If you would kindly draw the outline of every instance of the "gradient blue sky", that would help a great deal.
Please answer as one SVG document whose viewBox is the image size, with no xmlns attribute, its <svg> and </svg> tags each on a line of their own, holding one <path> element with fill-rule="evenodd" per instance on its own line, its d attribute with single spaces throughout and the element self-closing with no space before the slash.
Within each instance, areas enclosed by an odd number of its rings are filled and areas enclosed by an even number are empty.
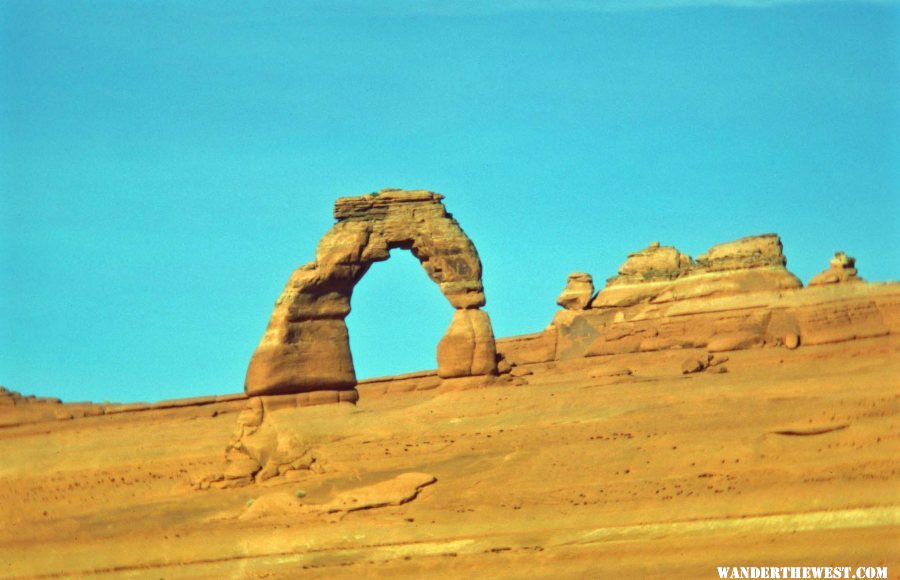
<svg viewBox="0 0 900 580">
<path fill-rule="evenodd" d="M 839 249 L 857 257 L 861 275 L 872 280 L 898 279 L 900 160 L 900 6 L 894 2 L 641 0 L 398 2 L 0 1 L 0 383 L 20 391 L 77 400 L 147 400 L 241 391 L 247 362 L 265 328 L 272 306 L 293 268 L 313 258 L 316 242 L 332 226 L 332 200 L 389 186 L 437 190 L 480 250 L 490 313 L 498 336 L 539 331 L 548 324 L 569 271 L 589 271 L 601 285 L 631 252 L 656 239 L 695 256 L 716 243 L 758 233 L 780 232 L 791 269 L 806 282 Z M 348 325 L 360 377 L 435 368 L 435 346 L 450 320 L 451 309 L 411 255 L 396 252 L 390 261 L 375 265 L 357 288 Z"/>
</svg>

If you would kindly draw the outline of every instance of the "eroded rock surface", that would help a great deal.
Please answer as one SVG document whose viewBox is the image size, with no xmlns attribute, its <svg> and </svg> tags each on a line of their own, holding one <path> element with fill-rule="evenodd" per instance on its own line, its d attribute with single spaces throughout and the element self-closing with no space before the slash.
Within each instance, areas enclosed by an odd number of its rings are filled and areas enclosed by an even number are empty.
<svg viewBox="0 0 900 580">
<path fill-rule="evenodd" d="M 809 282 L 809 286 L 815 286 L 844 283 L 849 282 L 859 282 L 864 280 L 858 274 L 855 264 L 855 259 L 844 252 L 840 251 L 835 253 L 829 264 L 829 268 L 813 277 Z"/>
<path fill-rule="evenodd" d="M 460 371 L 472 374 L 490 374 L 496 371 L 494 352 L 494 339 L 487 313 L 479 310 L 485 303 L 481 274 L 481 263 L 475 247 L 442 203 L 443 196 L 427 191 L 384 190 L 377 194 L 340 198 L 335 203 L 334 213 L 337 223 L 321 240 L 316 251 L 316 260 L 298 268 L 291 276 L 275 307 L 264 335 L 250 362 L 245 383 L 247 395 L 270 395 L 328 390 L 353 390 L 356 382 L 345 318 L 349 313 L 353 288 L 373 263 L 388 259 L 391 248 L 410 249 L 447 299 L 458 311 L 438 352 L 438 368 L 445 376 L 459 376 Z M 453 338 L 469 332 L 477 336 L 478 344 L 469 344 Z"/>
<path fill-rule="evenodd" d="M 617 276 L 609 279 L 606 286 L 593 301 L 592 307 L 600 309 L 625 307 L 644 303 L 657 304 L 687 299 L 769 290 L 797 289 L 802 287 L 800 280 L 787 270 L 780 238 L 774 234 L 747 237 L 714 246 L 695 260 L 671 246 L 662 246 L 657 242 L 651 243 L 647 248 L 630 255 L 620 268 Z"/>
<path fill-rule="evenodd" d="M 691 257 L 680 252 L 674 246 L 663 246 L 657 241 L 649 244 L 647 248 L 629 255 L 627 260 L 619 269 L 617 277 L 611 279 L 610 283 L 615 284 L 640 283 L 651 281 L 672 280 L 688 274 L 695 268 L 695 264 Z"/>
<path fill-rule="evenodd" d="M 592 276 L 590 274 L 581 272 L 577 272 L 569 274 L 565 288 L 557 299 L 557 304 L 568 310 L 582 310 L 587 309 L 594 294 L 594 288 Z"/>
<path fill-rule="evenodd" d="M 685 349 L 701 349 L 715 353 L 763 347 L 796 348 L 882 336 L 898 330 L 897 284 L 845 284 L 862 280 L 857 276 L 854 259 L 839 251 L 831 261 L 830 269 L 816 277 L 810 286 L 827 286 L 803 288 L 800 280 L 787 270 L 780 239 L 776 234 L 765 234 L 716 245 L 695 260 L 671 246 L 663 246 L 656 242 L 630 255 L 586 309 L 570 308 L 557 312 L 550 326 L 544 332 L 501 340 L 497 349 L 510 364 L 529 364 L 586 357 Z"/>
<path fill-rule="evenodd" d="M 355 511 L 390 506 L 402 505 L 414 499 L 424 487 L 434 484 L 437 480 L 433 475 L 419 472 L 402 473 L 391 479 L 368 486 L 347 491 L 338 495 L 322 508 L 330 513 Z"/>
<path fill-rule="evenodd" d="M 260 484 L 276 478 L 289 479 L 298 479 L 310 474 L 322 474 L 325 469 L 320 449 L 321 443 L 304 435 L 302 429 L 297 429 L 297 425 L 303 423 L 302 418 L 315 416 L 308 407 L 330 403 L 352 403 L 356 401 L 355 392 L 331 391 L 257 397 L 252 397 L 246 400 L 244 409 L 239 413 L 235 428 L 224 454 L 224 463 L 221 471 L 208 474 L 194 484 L 197 489 L 241 487 L 253 483 Z M 327 417 L 345 417 L 338 405 L 325 405 L 333 411 Z M 353 405 L 344 405 L 352 409 Z"/>
<path fill-rule="evenodd" d="M 494 336 L 490 320 L 486 312 L 479 310 L 461 310 L 455 311 L 450 327 L 438 344 L 438 375 L 442 378 L 451 378 L 495 374 L 497 370 L 497 357 Z"/>
<path fill-rule="evenodd" d="M 226 514 L 218 519 L 258 520 L 263 519 L 277 520 L 286 518 L 293 519 L 331 514 L 339 514 L 406 504 L 416 498 L 422 489 L 435 483 L 437 479 L 431 474 L 416 472 L 408 472 L 367 486 L 359 487 L 336 494 L 330 501 L 320 504 L 303 502 L 297 495 L 284 492 L 271 492 L 251 500 L 239 514 Z"/>
<path fill-rule="evenodd" d="M 734 558 L 765 562 L 776 546 L 779 561 L 844 562 L 852 545 L 851 562 L 894 567 L 898 561 L 890 540 L 897 523 L 897 474 L 899 339 L 888 336 L 862 341 L 789 350 L 757 348 L 732 354 L 728 374 L 681 374 L 678 365 L 691 351 L 636 354 L 512 367 L 533 372 L 523 387 L 444 392 L 410 392 L 408 379 L 359 387 L 366 406 L 330 405 L 276 410 L 263 417 L 293 431 L 325 468 L 323 473 L 296 469 L 258 485 L 191 493 L 188 484 L 219 464 L 238 411 L 196 417 L 179 407 L 51 422 L 39 427 L 0 428 L 0 522 L 0 556 L 5 578 L 66 578 L 110 576 L 224 578 L 344 578 L 437 576 L 581 578 L 604 577 L 710 577 L 713 563 Z M 886 314 L 900 311 L 900 288 L 861 283 L 806 289 L 795 295 L 860 297 L 875 287 L 882 291 L 866 295 Z M 430 474 L 439 479 L 409 500 Z"/>
</svg>

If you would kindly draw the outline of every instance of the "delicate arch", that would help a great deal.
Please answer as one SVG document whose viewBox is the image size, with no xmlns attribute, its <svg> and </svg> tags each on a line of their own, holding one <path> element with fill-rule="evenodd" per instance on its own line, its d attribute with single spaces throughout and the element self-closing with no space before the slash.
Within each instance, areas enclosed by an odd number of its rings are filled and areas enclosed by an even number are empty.
<svg viewBox="0 0 900 580">
<path fill-rule="evenodd" d="M 250 395 L 270 395 L 325 391 L 355 390 L 356 381 L 345 318 L 349 313 L 353 288 L 374 262 L 386 260 L 394 247 L 410 250 L 456 311 L 447 332 L 438 345 L 438 373 L 443 378 L 496 374 L 496 349 L 489 316 L 479 308 L 485 305 L 480 260 L 474 245 L 442 203 L 443 195 L 425 191 L 385 190 L 377 194 L 340 198 L 335 202 L 334 215 L 337 222 L 317 245 L 316 260 L 296 269 L 277 301 L 265 333 L 250 362 L 245 383 L 245 392 Z"/>
</svg>

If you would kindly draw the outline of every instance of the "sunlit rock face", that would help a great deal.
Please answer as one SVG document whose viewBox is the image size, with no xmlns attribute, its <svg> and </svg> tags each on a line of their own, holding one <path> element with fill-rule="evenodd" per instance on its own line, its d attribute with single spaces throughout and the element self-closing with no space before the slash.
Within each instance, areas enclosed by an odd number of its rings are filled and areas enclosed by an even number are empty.
<svg viewBox="0 0 900 580">
<path fill-rule="evenodd" d="M 388 259 L 392 248 L 410 250 L 457 312 L 438 350 L 439 374 L 450 377 L 492 374 L 496 371 L 494 337 L 487 313 L 479 310 L 485 303 L 479 256 L 474 245 L 442 203 L 443 196 L 429 191 L 384 190 L 376 194 L 341 198 L 335 202 L 334 215 L 337 222 L 321 240 L 316 251 L 316 259 L 294 271 L 277 301 L 264 335 L 250 362 L 245 383 L 245 392 L 250 395 L 269 395 L 319 391 L 350 390 L 355 388 L 356 380 L 345 319 L 349 312 L 353 288 L 373 263 Z M 461 339 L 471 335 L 472 341 Z"/>
<path fill-rule="evenodd" d="M 698 349 L 713 353 L 760 348 L 784 348 L 789 349 L 884 336 L 897 329 L 896 285 L 864 284 L 856 273 L 855 260 L 841 251 L 835 254 L 828 269 L 813 278 L 807 289 L 788 269 L 780 237 L 764 233 L 716 245 L 695 259 L 671 247 L 655 242 L 629 256 L 603 288 L 591 299 L 588 273 L 572 273 L 557 303 L 564 307 L 543 332 L 498 341 L 498 352 L 508 364 L 518 365 L 643 352 Z"/>
<path fill-rule="evenodd" d="M 590 274 L 582 272 L 575 272 L 568 275 L 566 286 L 557 299 L 557 304 L 568 310 L 583 310 L 587 309 L 594 294 L 594 288 L 592 276 Z"/>
<path fill-rule="evenodd" d="M 829 261 L 829 268 L 813 277 L 809 282 L 809 286 L 818 286 L 851 282 L 861 282 L 864 280 L 858 275 L 855 258 L 848 256 L 843 250 L 835 253 L 833 258 Z"/>
<path fill-rule="evenodd" d="M 695 260 L 671 246 L 662 246 L 655 241 L 646 248 L 629 256 L 619 269 L 618 275 L 609 279 L 604 289 L 600 291 L 591 304 L 594 309 L 620 308 L 642 304 L 659 304 L 694 298 L 704 298 L 760 291 L 788 290 L 801 288 L 802 284 L 798 278 L 786 269 L 786 259 L 782 251 L 782 242 L 777 234 L 763 234 L 739 239 L 714 246 Z"/>
</svg>

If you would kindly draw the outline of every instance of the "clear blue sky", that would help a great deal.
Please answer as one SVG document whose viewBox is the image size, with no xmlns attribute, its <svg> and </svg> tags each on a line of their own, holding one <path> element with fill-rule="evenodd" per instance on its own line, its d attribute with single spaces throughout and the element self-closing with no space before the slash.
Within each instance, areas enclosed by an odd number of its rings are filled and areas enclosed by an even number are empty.
<svg viewBox="0 0 900 580">
<path fill-rule="evenodd" d="M 333 199 L 389 187 L 437 190 L 480 250 L 490 313 L 498 336 L 539 331 L 549 323 L 568 272 L 589 271 L 601 285 L 629 253 L 656 239 L 695 256 L 714 244 L 754 233 L 780 232 L 791 269 L 806 282 L 839 249 L 857 257 L 861 275 L 870 280 L 898 279 L 900 173 L 900 6 L 894 2 L 703 0 L 444 1 L 269 2 L 0 0 L 0 385 L 68 400 L 147 400 L 241 391 L 247 363 L 265 327 L 274 301 L 294 268 L 312 258 L 317 240 L 331 227 Z M 435 345 L 449 322 L 451 309 L 411 256 L 396 255 L 373 268 L 356 289 L 349 323 L 356 367 L 362 377 L 435 367 Z"/>
</svg>

